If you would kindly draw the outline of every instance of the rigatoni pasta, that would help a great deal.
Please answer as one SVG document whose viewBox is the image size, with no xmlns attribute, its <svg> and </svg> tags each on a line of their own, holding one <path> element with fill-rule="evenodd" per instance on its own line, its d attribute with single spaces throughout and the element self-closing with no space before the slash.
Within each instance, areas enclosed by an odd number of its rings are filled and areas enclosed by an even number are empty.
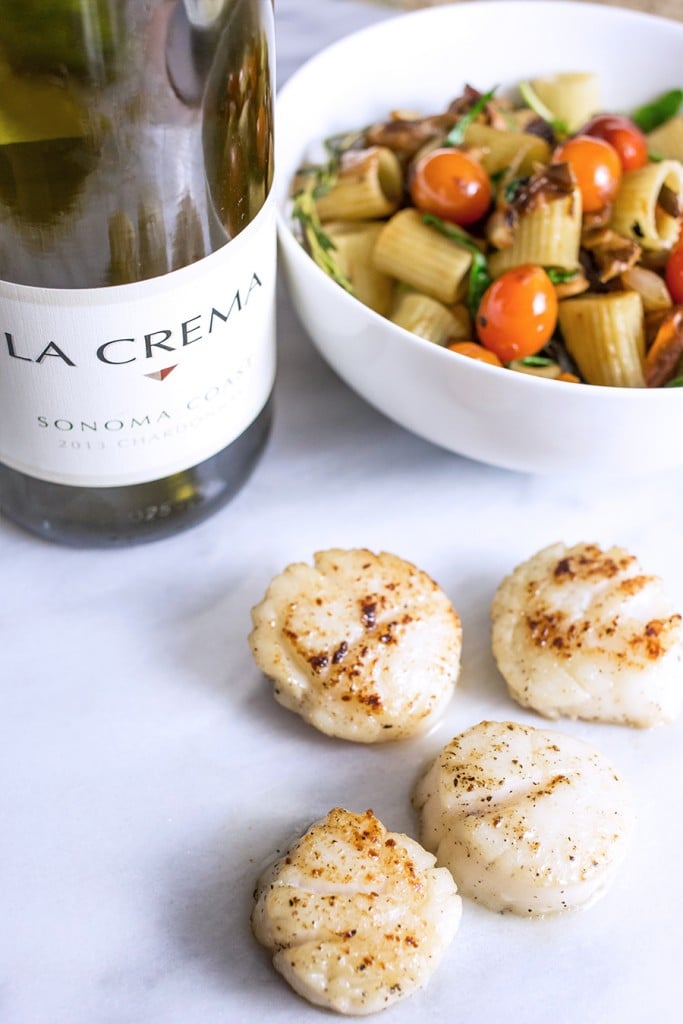
<svg viewBox="0 0 683 1024">
<path fill-rule="evenodd" d="M 497 277 L 506 270 L 524 263 L 558 267 L 567 270 L 575 270 L 579 265 L 582 219 L 581 197 L 577 189 L 570 194 L 551 199 L 528 210 L 519 215 L 510 245 L 491 254 L 489 264 L 491 275 Z"/>
<path fill-rule="evenodd" d="M 600 109 L 600 89 L 597 76 L 591 72 L 562 72 L 552 76 L 532 79 L 532 87 L 540 100 L 556 118 L 564 124 L 568 132 L 575 132 L 594 114 Z"/>
<path fill-rule="evenodd" d="M 467 339 L 471 332 L 470 318 L 465 307 L 460 304 L 450 308 L 425 294 L 408 290 L 399 292 L 389 315 L 389 320 L 424 339 L 439 345 L 445 345 L 454 340 Z"/>
<path fill-rule="evenodd" d="M 673 213 L 668 210 L 661 199 L 664 188 L 677 197 L 683 195 L 683 165 L 674 159 L 648 164 L 641 168 L 625 172 L 623 176 L 620 190 L 615 200 L 611 220 L 613 228 L 634 239 L 647 250 L 668 251 L 678 239 L 680 228 L 680 211 Z"/>
<path fill-rule="evenodd" d="M 481 150 L 481 162 L 488 174 L 494 176 L 514 166 L 517 174 L 531 174 L 536 164 L 549 162 L 551 155 L 551 148 L 547 140 L 530 132 L 511 130 L 504 130 L 480 123 L 471 123 L 464 132 L 464 140 L 467 145 Z"/>
<path fill-rule="evenodd" d="M 404 283 L 445 303 L 455 303 L 462 294 L 462 290 L 472 259 L 470 252 L 423 221 L 417 210 L 410 208 L 399 211 L 388 221 L 379 235 L 374 250 L 374 262 L 378 269 Z"/>
<path fill-rule="evenodd" d="M 325 223 L 325 233 L 333 245 L 335 258 L 340 271 L 348 280 L 353 282 L 354 293 L 360 301 L 382 315 L 388 315 L 392 303 L 395 286 L 395 278 L 383 273 L 374 262 L 374 249 L 379 235 L 383 229 L 383 223 L 376 221 L 336 221 Z"/>
<path fill-rule="evenodd" d="M 396 156 L 391 150 L 381 147 L 373 147 L 360 151 L 349 151 L 343 154 L 335 184 L 316 201 L 318 214 L 321 220 L 364 220 L 383 217 L 392 213 L 398 208 L 402 193 L 402 171 Z"/>
<path fill-rule="evenodd" d="M 644 387 L 643 365 L 645 346 L 642 300 L 637 292 L 625 291 L 601 294 L 587 294 L 561 303 L 559 311 L 559 322 L 566 347 L 576 363 L 584 379 L 590 384 L 629 387 Z"/>
</svg>

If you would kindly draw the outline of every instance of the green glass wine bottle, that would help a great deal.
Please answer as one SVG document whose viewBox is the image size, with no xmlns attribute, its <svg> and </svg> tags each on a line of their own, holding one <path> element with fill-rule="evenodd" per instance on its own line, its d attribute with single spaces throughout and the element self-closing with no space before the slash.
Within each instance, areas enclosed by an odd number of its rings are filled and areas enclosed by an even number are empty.
<svg viewBox="0 0 683 1024">
<path fill-rule="evenodd" d="M 262 451 L 269 433 L 275 364 L 275 224 L 271 192 L 273 153 L 273 0 L 0 0 L 0 513 L 41 536 L 72 545 L 110 545 L 158 538 L 198 522 L 233 496 L 247 478 Z"/>
</svg>

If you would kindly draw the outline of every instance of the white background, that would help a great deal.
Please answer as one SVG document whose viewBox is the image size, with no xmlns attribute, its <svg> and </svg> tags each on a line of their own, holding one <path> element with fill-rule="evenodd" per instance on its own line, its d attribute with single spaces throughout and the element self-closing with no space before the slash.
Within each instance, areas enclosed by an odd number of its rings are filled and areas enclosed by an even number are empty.
<svg viewBox="0 0 683 1024">
<path fill-rule="evenodd" d="M 202 526 L 168 541 L 117 552 L 76 551 L 53 547 L 0 523 L 0 824 L 0 1020 L 5 1024 L 297 1024 L 326 1019 L 289 991 L 249 933 L 251 895 L 259 870 L 278 848 L 337 803 L 358 811 L 370 806 L 390 829 L 416 833 L 409 794 L 422 764 L 453 734 L 486 716 L 544 724 L 509 702 L 490 655 L 488 607 L 497 583 L 514 565 L 553 540 L 619 543 L 638 555 L 646 569 L 660 574 L 683 609 L 683 473 L 670 473 L 644 479 L 580 482 L 530 477 L 477 465 L 415 439 L 371 410 L 338 381 L 316 354 L 280 295 L 280 358 L 274 434 L 253 478 L 229 507 Z M 588 911 L 541 922 L 494 915 L 466 901 L 461 929 L 437 975 L 424 991 L 382 1015 L 388 1021 L 547 1024 L 673 1024 L 681 1018 L 683 925 L 681 721 L 653 732 L 569 722 L 559 728 L 587 739 L 613 760 L 632 789 L 640 818 L 630 855 L 606 898 Z M 248 653 L 249 610 L 284 565 L 331 545 L 391 550 L 427 570 L 445 589 L 464 621 L 464 654 L 460 686 L 445 719 L 431 736 L 400 745 L 366 748 L 325 738 L 276 705 Z M 386 8 L 343 0 L 277 0 L 280 81 L 323 43 L 388 14 Z"/>
</svg>

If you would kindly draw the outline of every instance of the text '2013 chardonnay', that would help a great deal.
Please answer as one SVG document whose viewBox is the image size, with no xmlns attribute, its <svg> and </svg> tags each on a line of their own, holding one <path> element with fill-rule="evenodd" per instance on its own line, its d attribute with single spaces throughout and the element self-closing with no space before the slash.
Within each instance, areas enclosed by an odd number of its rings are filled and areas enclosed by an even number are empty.
<svg viewBox="0 0 683 1024">
<path fill-rule="evenodd" d="M 273 0 L 0 0 L 0 512 L 30 530 L 65 543 L 102 545 L 160 537 L 198 521 L 229 499 L 245 480 L 267 440 L 275 365 L 275 225 L 271 192 L 273 149 Z"/>
</svg>

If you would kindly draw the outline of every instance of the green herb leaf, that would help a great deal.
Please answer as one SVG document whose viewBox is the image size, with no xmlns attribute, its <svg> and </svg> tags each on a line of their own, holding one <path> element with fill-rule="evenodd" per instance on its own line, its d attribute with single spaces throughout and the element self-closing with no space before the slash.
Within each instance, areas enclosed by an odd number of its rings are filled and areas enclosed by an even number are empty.
<svg viewBox="0 0 683 1024">
<path fill-rule="evenodd" d="M 560 136 L 564 136 L 569 133 L 567 124 L 563 121 L 555 116 L 549 108 L 542 102 L 529 82 L 520 82 L 519 89 L 522 97 L 529 108 L 550 125 L 556 135 Z"/>
<path fill-rule="evenodd" d="M 322 228 L 315 204 L 316 179 L 312 178 L 293 198 L 292 218 L 299 223 L 301 231 L 301 240 L 304 247 L 316 264 L 338 284 L 351 294 L 354 293 L 353 285 L 347 276 L 342 273 L 334 256 L 335 245 Z"/>
<path fill-rule="evenodd" d="M 297 176 L 303 183 L 299 191 L 293 196 L 292 219 L 299 223 L 301 243 L 314 261 L 323 271 L 350 294 L 355 294 L 352 282 L 341 270 L 335 256 L 336 246 L 323 229 L 316 207 L 316 201 L 336 185 L 341 157 L 348 151 L 356 147 L 363 136 L 363 132 L 348 132 L 330 136 L 323 142 L 329 157 L 327 163 L 306 165 L 298 169 Z"/>
<path fill-rule="evenodd" d="M 539 355 L 532 355 L 520 359 L 519 362 L 523 365 L 531 367 L 543 367 L 553 365 L 554 361 L 553 359 Z"/>
<path fill-rule="evenodd" d="M 327 162 L 319 164 L 305 164 L 298 169 L 297 174 L 299 178 L 308 178 L 312 180 L 311 192 L 316 200 L 328 192 L 336 183 L 342 157 L 348 151 L 356 147 L 362 137 L 362 133 L 353 132 L 351 133 L 340 133 L 329 137 L 324 140 L 324 146 L 328 156 Z M 307 183 L 304 188 L 309 188 Z"/>
<path fill-rule="evenodd" d="M 653 101 L 638 108 L 631 114 L 631 119 L 643 132 L 648 133 L 677 114 L 683 102 L 683 89 L 673 89 L 658 97 Z"/>
<path fill-rule="evenodd" d="M 444 140 L 444 145 L 452 147 L 462 145 L 467 128 L 473 123 L 486 106 L 493 98 L 498 87 L 497 85 L 486 93 L 480 96 L 468 112 L 461 117 L 451 130 Z"/>
<path fill-rule="evenodd" d="M 499 169 L 500 170 L 492 171 L 489 175 L 492 184 L 497 187 L 505 178 L 509 171 L 509 169 L 507 166 Z"/>
<path fill-rule="evenodd" d="M 575 269 L 566 269 L 558 267 L 544 267 L 545 271 L 549 278 L 552 284 L 556 285 L 568 282 L 576 277 L 579 271 Z"/>
<path fill-rule="evenodd" d="M 445 236 L 468 250 L 472 256 L 472 262 L 469 273 L 467 303 L 470 314 L 474 317 L 478 309 L 482 297 L 492 280 L 485 255 L 471 239 L 457 226 L 444 221 L 432 214 L 423 214 L 424 223 L 434 226 Z"/>
<path fill-rule="evenodd" d="M 507 203 L 513 203 L 523 185 L 529 179 L 525 177 L 516 177 L 509 180 L 505 185 L 503 191 L 503 197 Z"/>
<path fill-rule="evenodd" d="M 667 387 L 683 387 L 683 376 L 678 376 L 669 381 L 663 386 Z"/>
</svg>

